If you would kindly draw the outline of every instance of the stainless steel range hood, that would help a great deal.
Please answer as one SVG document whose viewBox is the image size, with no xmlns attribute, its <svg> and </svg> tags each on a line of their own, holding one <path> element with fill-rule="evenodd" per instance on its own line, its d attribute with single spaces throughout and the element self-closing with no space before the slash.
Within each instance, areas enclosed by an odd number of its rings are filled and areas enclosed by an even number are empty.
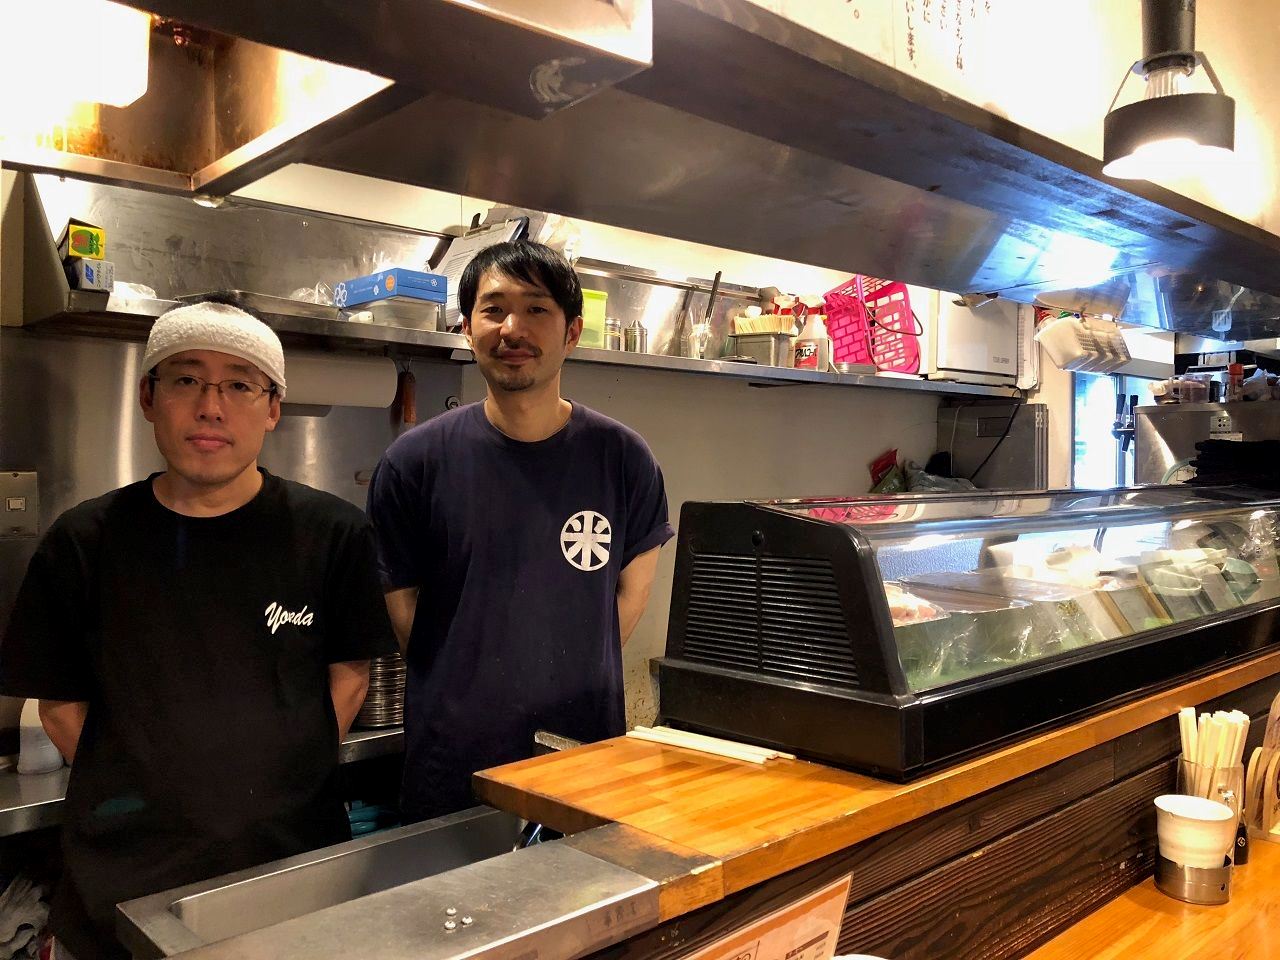
<svg viewBox="0 0 1280 960">
<path fill-rule="evenodd" d="M 1280 238 L 1153 184 L 1106 180 L 1099 160 L 971 105 L 742 0 L 653 0 L 653 67 L 566 109 L 536 121 L 438 88 L 355 134 L 314 145 L 306 154 L 310 163 L 511 203 L 767 256 L 880 275 L 956 292 L 994 292 L 1018 300 L 1119 315 L 1132 322 L 1211 335 L 1214 313 L 1232 305 L 1234 337 L 1250 339 L 1280 334 Z"/>
<path fill-rule="evenodd" d="M 1209 336 L 1229 308 L 1235 340 L 1280 336 L 1280 237 L 1150 183 L 1107 181 L 1097 159 L 973 106 L 743 0 L 516 0 L 384 0 L 375 6 L 283 0 L 267 5 L 250 0 L 132 0 L 136 5 L 306 56 L 372 71 L 396 81 L 357 117 L 347 116 L 292 140 L 272 161 L 295 160 L 788 260 L 874 274 L 961 293 L 996 293 L 1016 300 L 1121 315 L 1128 321 Z"/>
<path fill-rule="evenodd" d="M 367 125 L 371 120 L 415 99 L 411 93 L 376 75 L 230 35 L 214 33 L 171 20 L 152 19 L 147 92 L 129 107 L 81 105 L 64 116 L 49 116 L 43 128 L 0 136 L 0 155 L 6 165 L 184 193 L 226 194 L 303 155 L 310 137 L 326 140 Z"/>
<path fill-rule="evenodd" d="M 653 31 L 651 0 L 379 0 L 377 4 L 286 0 L 219 0 L 126 0 L 130 5 L 204 27 L 374 73 L 420 90 L 445 92 L 532 117 L 549 115 L 651 65 Z"/>
<path fill-rule="evenodd" d="M 532 117 L 554 112 L 650 65 L 652 37 L 650 0 L 465 0 L 385 0 L 377 5 L 297 2 L 143 0 L 134 5 L 154 13 L 147 94 L 129 107 L 82 107 L 26 137 L 0 137 L 1 157 L 8 165 L 177 192 L 225 195 L 419 98 L 422 89 L 447 91 Z M 449 130 L 405 132 L 435 142 L 449 137 Z"/>
</svg>

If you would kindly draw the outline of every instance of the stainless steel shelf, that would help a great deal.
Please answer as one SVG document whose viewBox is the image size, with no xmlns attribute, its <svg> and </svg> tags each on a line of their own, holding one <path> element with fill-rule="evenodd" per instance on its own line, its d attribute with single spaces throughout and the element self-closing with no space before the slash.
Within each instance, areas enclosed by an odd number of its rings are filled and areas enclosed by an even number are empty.
<svg viewBox="0 0 1280 960">
<path fill-rule="evenodd" d="M 12 770 L 0 772 L 0 838 L 60 824 L 62 807 L 70 774 L 70 767 L 49 774 L 21 775 Z M 404 740 L 403 727 L 353 731 L 343 741 L 340 751 L 340 763 L 347 763 L 402 752 Z"/>
<path fill-rule="evenodd" d="M 0 837 L 31 831 L 61 823 L 61 806 L 64 799 L 71 768 L 64 767 L 60 770 L 47 774 L 21 775 L 12 770 L 0 772 Z"/>
<path fill-rule="evenodd" d="M 450 359 L 471 361 L 471 353 L 463 336 L 379 323 L 359 323 L 346 321 L 337 307 L 316 307 L 307 305 L 314 315 L 264 312 L 265 318 L 287 344 L 314 346 L 330 345 L 379 349 L 400 346 Z M 183 305 L 180 301 L 149 299 L 126 299 L 98 292 L 70 290 L 59 312 L 27 323 L 24 327 L 35 331 L 144 340 L 155 318 L 168 310 Z M 460 349 L 466 356 L 452 357 Z"/>
<path fill-rule="evenodd" d="M 1149 416 L 1161 416 L 1192 412 L 1231 412 L 1246 409 L 1264 414 L 1269 413 L 1280 413 L 1280 401 L 1233 401 L 1225 402 L 1177 403 L 1141 406 L 1136 409 L 1137 413 Z"/>
<path fill-rule="evenodd" d="M 343 740 L 340 750 L 340 763 L 348 763 L 402 752 L 404 748 L 404 734 L 403 727 L 391 727 L 367 730 L 354 730 Z"/>
<path fill-rule="evenodd" d="M 1018 392 L 1012 388 L 927 380 L 910 377 L 811 371 L 721 360 L 705 360 L 579 347 L 570 358 L 571 362 L 599 363 L 614 366 L 674 371 L 734 378 L 762 385 L 775 386 L 798 383 L 816 383 L 839 386 L 897 390 L 948 395 L 975 396 L 1009 399 L 1020 399 Z"/>
<path fill-rule="evenodd" d="M 586 348 L 579 348 L 570 359 L 571 364 L 585 363 L 716 376 L 766 386 L 809 383 L 957 396 L 1017 399 L 1021 396 L 1012 388 L 881 375 L 826 373 L 761 365 Z M 267 320 L 288 344 L 312 346 L 323 345 L 381 351 L 398 348 L 408 352 L 456 362 L 473 362 L 473 355 L 463 335 L 343 320 L 335 307 L 332 318 L 268 313 Z M 130 300 L 84 291 L 70 291 L 65 307 L 60 313 L 26 324 L 29 330 L 138 339 L 145 336 L 155 318 L 179 303 L 165 300 Z"/>
</svg>

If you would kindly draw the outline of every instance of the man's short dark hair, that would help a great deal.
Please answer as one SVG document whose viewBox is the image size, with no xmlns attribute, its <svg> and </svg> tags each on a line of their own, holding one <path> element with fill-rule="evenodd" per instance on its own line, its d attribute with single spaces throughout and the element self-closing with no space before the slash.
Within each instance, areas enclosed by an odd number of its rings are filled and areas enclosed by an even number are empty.
<svg viewBox="0 0 1280 960">
<path fill-rule="evenodd" d="M 548 246 L 527 240 L 518 240 L 496 244 L 484 249 L 472 259 L 464 271 L 459 285 L 458 300 L 461 315 L 469 318 L 474 307 L 481 277 L 490 269 L 507 277 L 545 288 L 564 313 L 567 325 L 582 315 L 583 297 L 581 286 L 575 271 L 566 259 Z"/>
</svg>

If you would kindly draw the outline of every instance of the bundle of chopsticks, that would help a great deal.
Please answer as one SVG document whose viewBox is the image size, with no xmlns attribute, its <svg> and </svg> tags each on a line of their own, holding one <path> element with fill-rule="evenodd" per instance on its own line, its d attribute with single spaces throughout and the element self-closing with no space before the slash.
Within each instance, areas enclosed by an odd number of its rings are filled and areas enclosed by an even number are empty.
<svg viewBox="0 0 1280 960">
<path fill-rule="evenodd" d="M 1216 788 L 1216 771 L 1241 766 L 1250 721 L 1248 715 L 1238 710 L 1196 714 L 1194 708 L 1187 707 L 1180 710 L 1178 715 L 1183 759 L 1196 765 L 1191 788 L 1193 795 L 1214 799 L 1210 794 Z"/>
<path fill-rule="evenodd" d="M 772 759 L 796 759 L 794 755 L 770 749 L 678 730 L 664 726 L 652 727 L 638 726 L 627 733 L 628 737 L 666 745 L 685 748 L 701 752 L 761 765 Z"/>
</svg>

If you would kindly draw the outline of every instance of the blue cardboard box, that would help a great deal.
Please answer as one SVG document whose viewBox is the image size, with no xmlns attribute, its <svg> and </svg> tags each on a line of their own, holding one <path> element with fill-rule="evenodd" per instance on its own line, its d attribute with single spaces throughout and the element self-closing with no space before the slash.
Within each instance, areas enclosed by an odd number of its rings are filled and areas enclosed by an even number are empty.
<svg viewBox="0 0 1280 960">
<path fill-rule="evenodd" d="M 377 273 L 334 283 L 334 303 L 340 308 L 348 308 L 368 303 L 397 297 L 414 299 L 441 304 L 445 304 L 447 293 L 447 280 L 445 276 L 402 268 L 393 268 Z"/>
</svg>

